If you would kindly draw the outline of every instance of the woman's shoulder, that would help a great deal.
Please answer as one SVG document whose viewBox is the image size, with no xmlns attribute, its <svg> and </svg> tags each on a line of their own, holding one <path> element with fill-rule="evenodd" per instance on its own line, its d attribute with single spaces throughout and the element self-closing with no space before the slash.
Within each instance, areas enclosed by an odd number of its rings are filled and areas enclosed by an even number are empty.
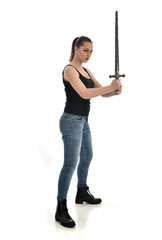
<svg viewBox="0 0 162 240">
<path fill-rule="evenodd" d="M 76 67 L 70 64 L 69 64 L 64 67 L 64 71 L 69 72 L 73 72 L 77 71 L 77 72 L 79 71 L 75 68 Z"/>
<path fill-rule="evenodd" d="M 77 69 L 73 66 L 69 64 L 70 65 L 66 65 L 63 71 L 64 78 L 67 82 L 69 78 L 70 79 L 74 77 L 75 77 L 75 78 L 79 76 L 79 73 Z"/>
</svg>

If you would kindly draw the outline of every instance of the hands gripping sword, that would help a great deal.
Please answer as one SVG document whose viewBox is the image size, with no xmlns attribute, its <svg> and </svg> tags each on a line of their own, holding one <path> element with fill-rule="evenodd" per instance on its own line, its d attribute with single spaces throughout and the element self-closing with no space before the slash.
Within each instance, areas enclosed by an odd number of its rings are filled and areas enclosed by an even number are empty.
<svg viewBox="0 0 162 240">
<path fill-rule="evenodd" d="M 115 16 L 115 75 L 111 75 L 108 77 L 113 78 L 119 79 L 121 77 L 125 77 L 125 74 L 120 75 L 119 72 L 119 50 L 118 35 L 118 11 L 116 11 Z"/>
</svg>

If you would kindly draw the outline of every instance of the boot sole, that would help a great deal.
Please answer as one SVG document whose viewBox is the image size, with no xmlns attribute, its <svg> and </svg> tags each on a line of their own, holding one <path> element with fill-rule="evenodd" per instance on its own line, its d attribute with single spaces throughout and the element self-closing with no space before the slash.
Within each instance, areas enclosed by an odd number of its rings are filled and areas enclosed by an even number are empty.
<svg viewBox="0 0 162 240">
<path fill-rule="evenodd" d="M 86 204 L 91 204 L 96 205 L 94 204 L 99 204 L 103 201 L 95 202 L 82 201 L 78 200 L 80 201 L 76 200 L 75 203 L 78 204 L 83 204 L 83 202 L 88 203 Z"/>
<path fill-rule="evenodd" d="M 77 204 L 83 204 L 83 201 L 77 200 L 74 202 Z"/>
<path fill-rule="evenodd" d="M 61 224 L 63 226 L 68 228 L 72 228 L 75 227 L 76 224 L 75 223 L 71 225 L 65 224 L 59 221 L 59 220 L 55 215 L 55 220 Z"/>
</svg>

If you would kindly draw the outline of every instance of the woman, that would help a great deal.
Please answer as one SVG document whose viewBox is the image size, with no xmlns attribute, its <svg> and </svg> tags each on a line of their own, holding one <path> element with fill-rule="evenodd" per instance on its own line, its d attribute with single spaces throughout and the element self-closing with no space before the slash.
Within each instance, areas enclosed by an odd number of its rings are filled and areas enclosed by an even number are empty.
<svg viewBox="0 0 162 240">
<path fill-rule="evenodd" d="M 82 36 L 73 40 L 70 59 L 70 64 L 65 67 L 63 73 L 63 81 L 67 99 L 63 115 L 61 116 L 60 123 L 60 128 L 64 145 L 64 163 L 59 177 L 58 186 L 58 194 L 57 198 L 58 202 L 55 218 L 62 225 L 66 227 L 75 227 L 75 222 L 69 215 L 66 203 L 67 195 L 73 173 L 77 165 L 79 156 L 80 158 L 77 170 L 78 181 L 77 188 L 78 186 L 75 202 L 79 204 L 86 202 L 90 204 L 100 204 L 102 199 L 96 198 L 91 194 L 87 185 L 87 178 L 89 166 L 92 159 L 92 152 L 91 135 L 88 122 L 88 116 L 90 108 L 90 99 L 99 96 L 108 97 L 120 94 L 122 89 L 120 80 L 113 80 L 111 84 L 103 88 L 100 83 L 96 80 L 92 73 L 87 69 L 82 67 L 82 64 L 88 62 L 91 56 L 93 49 L 93 44 L 91 40 L 84 36 Z"/>
</svg>

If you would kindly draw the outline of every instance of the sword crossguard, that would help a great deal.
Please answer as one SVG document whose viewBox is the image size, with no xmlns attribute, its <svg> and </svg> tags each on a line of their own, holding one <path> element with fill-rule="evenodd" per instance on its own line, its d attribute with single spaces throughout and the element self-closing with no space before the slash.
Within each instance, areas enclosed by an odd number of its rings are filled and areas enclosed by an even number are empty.
<svg viewBox="0 0 162 240">
<path fill-rule="evenodd" d="M 114 75 L 109 75 L 109 78 L 114 78 L 119 79 L 121 77 L 125 77 L 125 74 L 120 75 L 118 74 Z"/>
</svg>

